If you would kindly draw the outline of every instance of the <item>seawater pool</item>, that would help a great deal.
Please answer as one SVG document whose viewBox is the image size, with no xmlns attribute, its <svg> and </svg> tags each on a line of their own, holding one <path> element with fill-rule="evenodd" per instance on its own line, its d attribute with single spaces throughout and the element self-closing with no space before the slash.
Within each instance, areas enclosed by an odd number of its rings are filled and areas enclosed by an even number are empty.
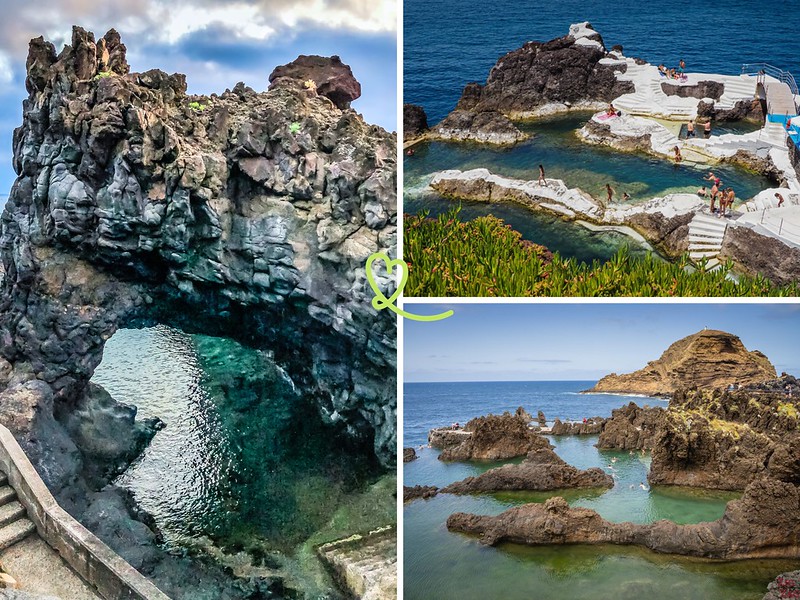
<svg viewBox="0 0 800 600">
<path fill-rule="evenodd" d="M 693 192 L 706 183 L 703 179 L 710 167 L 685 163 L 676 165 L 669 161 L 637 153 L 626 153 L 584 143 L 574 133 L 592 116 L 588 113 L 574 113 L 520 124 L 522 129 L 533 134 L 533 138 L 508 149 L 470 143 L 427 142 L 415 146 L 415 154 L 404 158 L 404 212 L 414 214 L 424 210 L 434 216 L 462 204 L 462 218 L 469 219 L 488 214 L 503 218 L 526 239 L 543 245 L 565 256 L 588 262 L 594 259 L 607 260 L 624 244 L 638 254 L 650 249 L 621 233 L 590 231 L 580 225 L 507 203 L 458 202 L 444 199 L 427 187 L 434 173 L 449 169 L 469 170 L 475 168 L 486 168 L 493 173 L 525 180 L 538 179 L 538 165 L 543 164 L 548 178 L 562 179 L 568 187 L 577 187 L 596 197 L 606 199 L 605 186 L 608 182 L 620 198 L 624 192 L 631 196 L 629 203 L 635 204 L 672 193 Z M 771 186 L 767 179 L 731 165 L 717 165 L 713 169 L 725 185 L 733 187 L 740 202 Z"/>
<path fill-rule="evenodd" d="M 138 460 L 115 482 L 131 491 L 138 504 L 153 517 L 164 537 L 165 548 L 173 552 L 199 551 L 218 556 L 220 549 L 229 555 L 244 551 L 254 557 L 253 567 L 265 567 L 283 575 L 290 586 L 304 591 L 309 598 L 329 597 L 332 583 L 313 557 L 313 545 L 394 522 L 394 477 L 379 477 L 371 458 L 348 453 L 341 437 L 322 423 L 316 407 L 267 352 L 249 348 L 227 338 L 192 335 L 161 325 L 149 328 L 120 330 L 105 345 L 103 360 L 92 380 L 105 388 L 116 400 L 137 406 L 141 417 L 159 417 L 165 424 Z"/>
<path fill-rule="evenodd" d="M 563 496 L 571 505 L 594 509 L 608 521 L 646 523 L 666 518 L 682 524 L 715 520 L 723 515 L 727 502 L 740 496 L 736 493 L 674 487 L 651 487 L 646 484 L 651 455 L 641 452 L 596 449 L 597 436 L 549 436 L 558 454 L 567 462 L 581 469 L 600 467 L 615 478 L 613 489 L 571 490 L 544 493 L 510 492 L 480 495 L 440 495 L 428 500 L 418 500 L 404 505 L 404 599 L 483 600 L 487 598 L 553 600 L 685 600 L 760 600 L 777 574 L 800 567 L 797 561 L 767 560 L 724 562 L 660 555 L 641 548 L 609 546 L 573 546 L 529 547 L 507 543 L 494 548 L 482 546 L 475 537 L 447 531 L 446 519 L 455 512 L 496 515 L 513 506 L 529 502 L 543 502 L 551 496 Z M 482 414 L 512 411 L 522 405 L 531 415 L 542 409 L 550 423 L 556 418 L 575 420 L 591 416 L 609 417 L 613 409 L 634 400 L 637 404 L 667 405 L 658 400 L 579 392 L 591 388 L 595 381 L 538 381 L 528 382 L 405 383 L 404 390 L 404 445 L 414 447 L 420 458 L 404 465 L 404 485 L 434 485 L 438 488 L 503 464 L 498 462 L 439 462 L 439 451 L 426 447 L 427 430 L 456 421 L 462 423 Z"/>
</svg>

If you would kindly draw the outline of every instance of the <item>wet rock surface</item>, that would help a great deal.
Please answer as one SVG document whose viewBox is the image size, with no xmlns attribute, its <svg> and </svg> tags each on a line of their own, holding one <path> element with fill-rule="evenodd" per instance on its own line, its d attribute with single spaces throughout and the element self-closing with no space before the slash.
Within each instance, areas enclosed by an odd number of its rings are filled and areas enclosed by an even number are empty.
<svg viewBox="0 0 800 600">
<path fill-rule="evenodd" d="M 491 460 L 501 460 L 526 455 L 532 451 L 545 448 L 549 449 L 550 445 L 545 438 L 530 429 L 528 425 L 532 417 L 519 408 L 517 413 L 513 415 L 507 412 L 502 415 L 487 415 L 470 420 L 464 427 L 462 437 L 459 443 L 446 446 L 439 456 L 439 460 L 448 461 Z"/>
<path fill-rule="evenodd" d="M 533 545 L 588 544 L 610 544 L 643 546 L 656 552 L 712 558 L 731 559 L 798 556 L 800 552 L 797 535 L 800 531 L 800 492 L 796 486 L 768 479 L 761 479 L 749 484 L 742 499 L 729 502 L 723 517 L 715 521 L 690 525 L 680 525 L 664 520 L 644 525 L 608 522 L 592 509 L 571 508 L 562 497 L 549 498 L 544 504 L 527 504 L 510 509 L 497 516 L 482 516 L 456 512 L 447 519 L 448 530 L 478 535 L 481 543 L 492 546 L 505 542 Z"/>
<path fill-rule="evenodd" d="M 417 458 L 416 452 L 415 452 L 414 448 L 407 447 L 403 449 L 403 462 L 405 463 L 413 461 Z"/>
<path fill-rule="evenodd" d="M 551 448 L 542 448 L 529 453 L 521 464 L 509 464 L 493 469 L 474 477 L 469 477 L 461 481 L 451 484 L 440 490 L 441 493 L 464 494 L 501 491 L 547 491 L 572 488 L 588 488 L 592 487 L 611 488 L 614 484 L 612 477 L 598 468 L 591 468 L 587 470 L 580 470 L 566 463 Z"/>
<path fill-rule="evenodd" d="M 582 422 L 563 422 L 556 417 L 549 433 L 557 436 L 566 435 L 592 435 L 601 433 L 605 424 L 606 419 L 599 417 L 591 417 Z"/>
<path fill-rule="evenodd" d="M 745 384 L 767 380 L 776 376 L 775 369 L 764 354 L 758 351 L 748 351 L 737 336 L 717 330 L 704 330 L 673 343 L 657 360 L 651 362 L 644 368 L 630 374 L 619 375 L 613 374 L 603 377 L 589 392 L 633 393 L 648 395 L 668 395 L 677 390 L 694 387 L 711 389 L 736 384 Z"/>
</svg>

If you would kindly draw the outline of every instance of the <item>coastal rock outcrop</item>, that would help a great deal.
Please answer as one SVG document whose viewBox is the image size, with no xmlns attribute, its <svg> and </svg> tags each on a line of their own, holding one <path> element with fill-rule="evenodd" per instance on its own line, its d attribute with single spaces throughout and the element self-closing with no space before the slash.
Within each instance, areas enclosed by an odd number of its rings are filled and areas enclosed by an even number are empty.
<svg viewBox="0 0 800 600">
<path fill-rule="evenodd" d="M 742 490 L 756 478 L 766 476 L 800 486 L 800 400 L 787 396 L 785 391 L 776 392 L 746 389 L 738 391 L 709 391 L 677 392 L 664 416 L 653 444 L 652 464 L 648 479 L 653 484 L 683 485 L 728 490 Z"/>
<path fill-rule="evenodd" d="M 403 499 L 404 503 L 419 499 L 427 499 L 436 496 L 439 492 L 438 488 L 434 486 L 426 486 L 417 485 L 413 486 L 404 486 L 403 491 Z"/>
<path fill-rule="evenodd" d="M 512 145 L 531 137 L 517 128 L 508 117 L 497 111 L 485 110 L 478 112 L 457 109 L 452 112 L 431 130 L 430 138 L 447 141 L 470 141 L 496 145 Z"/>
<path fill-rule="evenodd" d="M 297 59 L 287 64 L 276 67 L 269 76 L 270 90 L 283 85 L 289 85 L 295 87 L 306 87 L 307 82 L 314 82 L 313 88 L 317 94 L 326 97 L 342 110 L 348 109 L 352 101 L 358 99 L 361 95 L 361 85 L 354 76 L 350 67 L 342 62 L 339 56 L 326 57 L 314 55 L 300 55 Z"/>
<path fill-rule="evenodd" d="M 631 401 L 627 406 L 612 410 L 612 416 L 606 420 L 598 440 L 597 447 L 601 448 L 625 450 L 633 450 L 652 449 L 660 426 L 665 418 L 665 409 L 658 407 L 640 407 Z"/>
<path fill-rule="evenodd" d="M 521 464 L 508 464 L 449 485 L 442 489 L 440 493 L 463 494 L 502 491 L 547 491 L 572 488 L 589 488 L 593 487 L 612 488 L 614 483 L 612 477 L 598 468 L 591 468 L 587 470 L 580 470 L 566 463 L 551 448 L 543 448 L 529 453 Z"/>
<path fill-rule="evenodd" d="M 786 600 L 800 597 L 800 570 L 787 572 L 776 577 L 774 581 L 769 584 L 767 593 L 762 600 Z"/>
<path fill-rule="evenodd" d="M 657 396 L 669 395 L 677 390 L 693 387 L 711 389 L 736 384 L 746 384 L 774 378 L 777 373 L 765 355 L 758 351 L 748 351 L 737 336 L 719 330 L 704 330 L 673 343 L 659 358 L 638 371 L 622 375 L 612 374 L 604 377 L 588 392 L 630 393 Z"/>
<path fill-rule="evenodd" d="M 476 112 L 490 110 L 499 112 L 511 118 L 524 118 L 556 111 L 607 103 L 620 95 L 634 91 L 634 83 L 617 81 L 613 67 L 599 63 L 606 53 L 602 38 L 589 23 L 571 25 L 568 35 L 545 43 L 530 42 L 500 58 L 490 72 L 484 85 L 468 84 L 456 108 Z"/>
<path fill-rule="evenodd" d="M 769 235 L 765 235 L 746 226 L 734 226 L 726 229 L 719 257 L 720 261 L 731 260 L 743 272 L 753 276 L 760 275 L 779 285 L 786 285 L 800 281 L 800 248 L 788 245 L 779 239 Z"/>
<path fill-rule="evenodd" d="M 715 102 L 707 102 L 702 100 L 698 103 L 697 110 L 697 116 L 701 118 L 710 118 L 718 122 L 747 120 L 760 123 L 764 120 L 764 112 L 761 100 L 755 99 L 753 100 L 741 100 L 736 102 L 732 108 L 718 108 Z"/>
<path fill-rule="evenodd" d="M 423 107 L 421 106 L 407 103 L 403 105 L 403 136 L 404 140 L 408 140 L 413 139 L 428 131 L 428 125 L 427 116 Z"/>
<path fill-rule="evenodd" d="M 409 447 L 405 447 L 403 450 L 403 462 L 405 463 L 410 462 L 417 459 L 417 456 L 414 448 Z"/>
<path fill-rule="evenodd" d="M 800 489 L 795 485 L 770 479 L 759 479 L 748 486 L 742 498 L 729 502 L 724 515 L 716 521 L 689 525 L 680 525 L 664 520 L 649 524 L 613 523 L 605 520 L 595 511 L 583 508 L 571 508 L 562 497 L 549 498 L 544 504 L 527 504 L 512 508 L 496 516 L 455 513 L 447 519 L 448 530 L 478 535 L 481 543 L 492 546 L 505 542 L 533 545 L 598 544 L 637 545 L 657 552 L 710 558 L 733 559 L 779 557 L 800 557 Z"/>
<path fill-rule="evenodd" d="M 606 419 L 599 417 L 593 417 L 580 421 L 567 421 L 563 422 L 556 417 L 549 433 L 557 436 L 566 435 L 590 435 L 599 434 L 603 429 Z"/>
<path fill-rule="evenodd" d="M 517 414 L 487 415 L 470 420 L 465 426 L 457 444 L 452 444 L 444 448 L 438 458 L 444 461 L 501 460 L 526 455 L 530 452 L 540 449 L 549 449 L 550 445 L 545 438 L 530 429 L 528 425 L 531 419 L 522 409 L 518 409 Z"/>
</svg>

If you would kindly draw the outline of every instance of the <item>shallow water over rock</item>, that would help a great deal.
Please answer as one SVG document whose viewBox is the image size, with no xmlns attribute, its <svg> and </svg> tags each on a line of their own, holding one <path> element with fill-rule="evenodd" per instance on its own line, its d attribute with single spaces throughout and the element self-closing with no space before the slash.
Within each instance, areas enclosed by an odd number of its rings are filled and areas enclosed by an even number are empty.
<svg viewBox="0 0 800 600">
<path fill-rule="evenodd" d="M 368 451 L 359 453 L 349 447 L 341 431 L 323 424 L 318 410 L 266 352 L 248 348 L 229 339 L 187 334 L 165 326 L 136 330 L 121 330 L 106 344 L 103 360 L 92 379 L 119 401 L 138 406 L 140 417 L 159 417 L 165 424 L 138 460 L 115 482 L 131 491 L 142 508 L 152 515 L 164 538 L 164 546 L 174 552 L 204 550 L 242 575 L 270 572 L 287 577 L 289 585 L 303 589 L 310 598 L 328 593 L 332 585 L 313 558 L 313 545 L 393 522 L 391 488 L 381 483 L 375 457 Z"/>
</svg>

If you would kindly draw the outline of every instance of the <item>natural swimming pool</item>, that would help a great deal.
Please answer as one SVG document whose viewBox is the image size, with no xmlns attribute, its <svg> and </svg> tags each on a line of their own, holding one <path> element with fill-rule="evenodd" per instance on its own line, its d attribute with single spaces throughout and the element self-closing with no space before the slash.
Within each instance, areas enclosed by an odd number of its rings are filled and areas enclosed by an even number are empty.
<svg viewBox="0 0 800 600">
<path fill-rule="evenodd" d="M 544 165 L 548 178 L 562 179 L 568 187 L 577 187 L 597 197 L 605 198 L 605 184 L 610 183 L 620 197 L 624 191 L 631 196 L 630 203 L 636 203 L 673 193 L 694 193 L 703 183 L 709 167 L 685 163 L 676 165 L 667 160 L 636 153 L 626 153 L 584 143 L 575 134 L 591 115 L 587 113 L 575 113 L 518 125 L 524 130 L 533 134 L 533 138 L 511 148 L 499 148 L 469 143 L 426 142 L 415 146 L 414 156 L 406 156 L 404 162 L 404 212 L 413 214 L 428 209 L 434 216 L 460 203 L 444 199 L 427 187 L 432 175 L 440 170 L 486 168 L 492 172 L 510 177 L 528 180 L 538 178 L 538 164 Z M 638 252 L 646 251 L 646 247 L 619 233 L 607 232 L 590 232 L 580 225 L 506 204 L 463 203 L 463 219 L 490 213 L 504 219 L 526 239 L 543 245 L 566 256 L 589 262 L 594 259 L 607 260 L 625 243 Z M 744 200 L 771 186 L 768 179 L 731 165 L 716 165 L 713 170 L 727 186 L 733 187 L 739 200 Z"/>
</svg>

